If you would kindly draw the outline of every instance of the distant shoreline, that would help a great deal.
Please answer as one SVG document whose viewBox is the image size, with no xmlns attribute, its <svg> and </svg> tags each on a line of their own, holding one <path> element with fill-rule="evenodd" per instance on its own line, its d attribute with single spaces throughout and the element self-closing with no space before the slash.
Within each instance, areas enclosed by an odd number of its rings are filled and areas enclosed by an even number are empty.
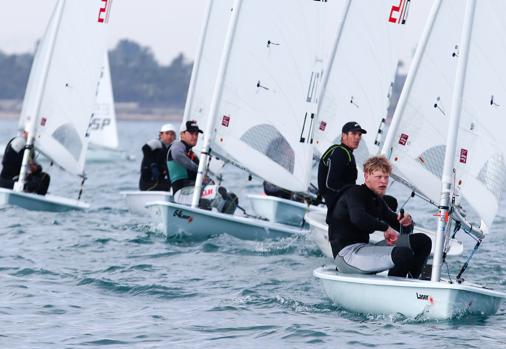
<svg viewBox="0 0 506 349">
<path fill-rule="evenodd" d="M 165 115 L 143 114 L 117 114 L 117 120 L 120 121 L 165 121 L 182 122 L 182 115 Z M 0 112 L 0 120 L 18 120 L 20 113 L 18 112 Z"/>
<path fill-rule="evenodd" d="M 116 103 L 115 106 L 117 120 L 140 121 L 152 120 L 155 121 L 166 121 L 181 122 L 183 115 L 183 111 L 178 109 L 166 107 L 158 107 L 154 106 L 152 107 L 140 106 L 136 103 Z M 19 118 L 21 111 L 22 101 L 18 100 L 0 100 L 0 120 L 16 120 Z"/>
</svg>

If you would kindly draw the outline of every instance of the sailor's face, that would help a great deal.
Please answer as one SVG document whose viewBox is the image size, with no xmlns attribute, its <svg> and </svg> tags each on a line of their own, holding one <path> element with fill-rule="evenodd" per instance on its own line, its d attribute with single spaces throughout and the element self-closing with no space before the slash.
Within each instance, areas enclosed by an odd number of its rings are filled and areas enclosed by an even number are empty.
<svg viewBox="0 0 506 349">
<path fill-rule="evenodd" d="M 350 132 L 342 134 L 342 144 L 346 145 L 347 146 L 353 150 L 358 148 L 362 135 L 363 134 L 359 131 L 350 131 Z"/>
<path fill-rule="evenodd" d="M 164 144 L 168 145 L 172 144 L 175 139 L 176 139 L 176 135 L 174 131 L 167 131 L 163 132 L 160 132 L 160 139 Z"/>
<path fill-rule="evenodd" d="M 365 182 L 366 186 L 376 194 L 382 197 L 385 193 L 387 189 L 389 181 L 389 174 L 381 170 L 376 170 L 371 173 L 365 173 Z"/>
<path fill-rule="evenodd" d="M 186 143 L 192 147 L 196 145 L 198 140 L 198 132 L 196 132 L 184 131 L 181 135 L 181 139 Z"/>
</svg>

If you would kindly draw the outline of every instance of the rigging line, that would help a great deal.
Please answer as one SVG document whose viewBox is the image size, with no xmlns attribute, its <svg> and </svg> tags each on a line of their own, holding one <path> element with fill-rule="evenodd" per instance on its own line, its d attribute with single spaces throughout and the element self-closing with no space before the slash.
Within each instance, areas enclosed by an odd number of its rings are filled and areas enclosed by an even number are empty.
<svg viewBox="0 0 506 349">
<path fill-rule="evenodd" d="M 450 284 L 453 284 L 453 280 L 452 280 L 450 272 L 448 263 L 445 261 L 443 261 L 443 263 L 446 267 L 447 271 L 447 274 L 449 281 Z"/>
<path fill-rule="evenodd" d="M 416 194 L 413 190 L 410 195 L 404 202 L 401 206 L 400 209 L 403 209 L 407 203 L 408 203 L 410 199 L 414 197 Z"/>
<path fill-rule="evenodd" d="M 473 250 L 464 264 L 461 269 L 459 273 L 456 278 L 457 278 L 457 282 L 460 283 L 463 281 L 462 277 L 461 277 L 467 268 L 470 261 L 481 244 L 482 240 L 483 239 L 478 239 L 478 240 L 473 249 Z"/>
<path fill-rule="evenodd" d="M 82 193 L 83 193 L 84 186 L 85 180 L 86 182 L 87 177 L 83 175 L 80 188 L 78 196 L 78 200 L 82 199 L 81 198 Z"/>
</svg>

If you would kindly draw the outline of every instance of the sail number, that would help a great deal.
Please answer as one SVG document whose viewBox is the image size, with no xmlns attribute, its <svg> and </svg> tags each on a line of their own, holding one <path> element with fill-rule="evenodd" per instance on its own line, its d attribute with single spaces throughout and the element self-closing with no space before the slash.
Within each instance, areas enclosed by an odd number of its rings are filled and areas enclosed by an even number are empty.
<svg viewBox="0 0 506 349">
<path fill-rule="evenodd" d="M 112 0 L 101 0 L 101 7 L 99 8 L 98 19 L 98 23 L 106 23 L 108 22 L 110 9 L 112 2 Z"/>
<path fill-rule="evenodd" d="M 110 125 L 111 123 L 111 119 L 109 118 L 93 118 L 90 123 L 89 129 L 92 130 L 101 130 Z"/>
<path fill-rule="evenodd" d="M 390 15 L 389 18 L 389 22 L 394 23 L 401 24 L 405 24 L 408 16 L 408 12 L 410 3 L 411 0 L 400 0 L 398 5 L 395 5 L 391 7 Z"/>
</svg>

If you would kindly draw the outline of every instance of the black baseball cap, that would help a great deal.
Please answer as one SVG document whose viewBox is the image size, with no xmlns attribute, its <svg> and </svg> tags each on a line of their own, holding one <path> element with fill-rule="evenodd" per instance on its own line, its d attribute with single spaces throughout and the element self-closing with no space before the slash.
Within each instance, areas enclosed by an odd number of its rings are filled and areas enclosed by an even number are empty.
<svg viewBox="0 0 506 349">
<path fill-rule="evenodd" d="M 188 120 L 190 121 L 186 121 L 185 126 L 182 127 L 180 131 L 182 132 L 186 131 L 190 132 L 194 132 L 203 133 L 203 132 L 198 126 L 196 121 L 194 120 Z"/>
<path fill-rule="evenodd" d="M 342 129 L 342 133 L 346 133 L 350 132 L 359 131 L 363 134 L 365 134 L 368 132 L 360 126 L 357 122 L 351 121 L 343 125 Z"/>
</svg>

